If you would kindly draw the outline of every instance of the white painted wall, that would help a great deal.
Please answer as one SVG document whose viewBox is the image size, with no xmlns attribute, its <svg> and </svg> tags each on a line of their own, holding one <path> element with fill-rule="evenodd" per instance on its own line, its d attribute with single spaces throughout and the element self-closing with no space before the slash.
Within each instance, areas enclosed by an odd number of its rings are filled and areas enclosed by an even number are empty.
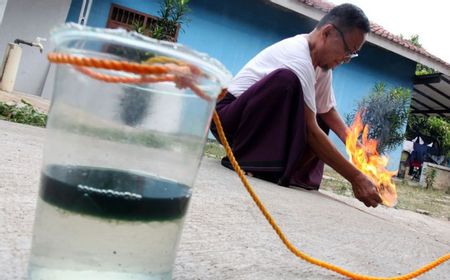
<svg viewBox="0 0 450 280">
<path fill-rule="evenodd" d="M 49 31 L 56 25 L 64 23 L 72 0 L 0 0 L 0 15 L 2 10 L 2 3 L 6 2 L 6 9 L 4 9 L 3 18 L 0 28 L 0 56 L 3 57 L 8 42 L 12 42 L 17 38 L 28 41 L 34 41 L 36 37 L 43 37 L 49 39 Z M 44 43 L 44 52 L 41 54 L 37 48 L 23 45 L 23 53 L 16 80 L 15 90 L 18 91 L 36 95 L 41 95 L 41 94 L 49 68 L 49 64 L 45 54 L 53 48 L 48 41 Z"/>
</svg>

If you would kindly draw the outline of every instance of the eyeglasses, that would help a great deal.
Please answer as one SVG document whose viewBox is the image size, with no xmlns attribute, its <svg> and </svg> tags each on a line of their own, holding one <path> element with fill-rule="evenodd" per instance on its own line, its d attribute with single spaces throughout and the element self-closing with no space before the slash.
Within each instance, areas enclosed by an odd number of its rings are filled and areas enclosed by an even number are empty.
<svg viewBox="0 0 450 280">
<path fill-rule="evenodd" d="M 341 38 L 344 45 L 344 50 L 346 55 L 344 61 L 342 62 L 347 63 L 352 59 L 358 57 L 358 53 L 354 52 L 351 51 L 345 39 L 344 33 L 335 25 L 333 23 L 332 25 L 338 32 Z"/>
</svg>

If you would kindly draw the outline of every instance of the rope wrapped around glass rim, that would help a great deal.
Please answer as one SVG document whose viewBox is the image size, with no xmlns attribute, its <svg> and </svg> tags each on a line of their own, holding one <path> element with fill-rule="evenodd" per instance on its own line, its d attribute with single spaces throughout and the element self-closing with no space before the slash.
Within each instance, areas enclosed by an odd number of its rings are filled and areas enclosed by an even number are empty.
<svg viewBox="0 0 450 280">
<path fill-rule="evenodd" d="M 197 95 L 201 98 L 207 101 L 213 101 L 212 97 L 204 93 L 195 83 L 196 79 L 204 75 L 198 67 L 178 60 L 166 57 L 153 57 L 142 63 L 138 63 L 88 57 L 83 57 L 53 52 L 48 54 L 49 61 L 56 64 L 66 64 L 71 65 L 80 72 L 94 79 L 110 83 L 145 83 L 174 82 L 178 88 L 189 88 Z M 354 273 L 337 266 L 312 257 L 296 248 L 287 238 L 265 207 L 250 185 L 244 173 L 237 162 L 233 154 L 225 135 L 217 112 L 214 109 L 213 116 L 213 120 L 217 128 L 220 139 L 225 149 L 227 155 L 234 169 L 240 178 L 245 188 L 257 206 L 283 243 L 294 255 L 310 263 L 335 272 L 352 279 L 377 280 L 402 280 L 411 279 L 423 274 L 450 259 L 450 252 L 410 273 L 398 276 L 390 277 L 382 277 L 370 276 Z M 92 69 L 99 69 L 121 71 L 140 75 L 137 77 L 128 77 L 109 75 L 101 73 Z M 218 100 L 222 99 L 228 92 L 225 87 L 218 96 Z"/>
</svg>

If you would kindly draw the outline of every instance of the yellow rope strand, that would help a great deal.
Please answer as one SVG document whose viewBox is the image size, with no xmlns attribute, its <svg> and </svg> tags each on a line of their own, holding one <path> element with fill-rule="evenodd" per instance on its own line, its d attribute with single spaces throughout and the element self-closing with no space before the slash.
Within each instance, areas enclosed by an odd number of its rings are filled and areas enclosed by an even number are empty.
<svg viewBox="0 0 450 280">
<path fill-rule="evenodd" d="M 293 254 L 302 259 L 313 264 L 335 272 L 350 278 L 352 279 L 369 280 L 405 280 L 414 278 L 428 271 L 450 259 L 450 253 L 445 255 L 422 267 L 413 272 L 403 275 L 392 277 L 380 277 L 368 276 L 354 273 L 337 266 L 314 258 L 304 253 L 291 244 L 280 228 L 276 223 L 250 185 L 234 156 L 224 133 L 219 117 L 216 111 L 213 112 L 213 119 L 215 124 L 221 141 L 226 151 L 226 153 L 234 169 L 240 178 L 246 189 L 257 206 L 283 243 Z"/>
</svg>

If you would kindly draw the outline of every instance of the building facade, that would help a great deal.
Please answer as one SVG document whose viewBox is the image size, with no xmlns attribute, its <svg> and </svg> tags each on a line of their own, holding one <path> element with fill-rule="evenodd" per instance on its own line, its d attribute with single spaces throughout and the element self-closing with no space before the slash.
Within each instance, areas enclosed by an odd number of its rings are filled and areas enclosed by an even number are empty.
<svg viewBox="0 0 450 280">
<path fill-rule="evenodd" d="M 241 1 L 235 0 L 223 1 L 193 0 L 188 3 L 191 10 L 187 15 L 188 21 L 178 33 L 177 41 L 198 51 L 204 52 L 219 60 L 235 75 L 246 62 L 264 48 L 284 38 L 311 31 L 317 22 L 313 17 L 305 15 L 267 0 L 251 0 Z M 0 31 L 8 29 L 10 36 L 0 35 L 0 42 L 2 49 L 6 42 L 17 36 L 26 36 L 10 27 L 18 24 L 19 19 L 8 14 L 8 10 L 21 8 L 29 13 L 28 17 L 35 17 L 34 21 L 41 23 L 32 26 L 34 32 L 21 30 L 27 34 L 46 35 L 51 26 L 61 21 L 78 22 L 82 13 L 86 16 L 84 23 L 89 26 L 98 27 L 111 26 L 111 21 L 118 18 L 117 10 L 113 20 L 112 6 L 116 6 L 123 10 L 120 18 L 125 24 L 129 24 L 138 16 L 150 17 L 157 16 L 162 1 L 102 0 L 41 0 L 39 17 L 33 14 L 37 11 L 24 8 L 32 0 L 16 0 L 8 2 Z M 412 90 L 416 61 L 381 47 L 375 43 L 369 42 L 364 45 L 358 57 L 348 64 L 343 65 L 334 70 L 334 78 L 333 85 L 337 101 L 337 110 L 344 116 L 354 110 L 358 101 L 369 94 L 376 83 L 383 82 L 389 87 L 403 87 Z M 41 95 L 46 79 L 48 84 L 50 78 L 43 74 L 48 72 L 49 67 L 43 55 L 25 54 L 17 82 L 17 90 L 34 94 Z M 400 161 L 401 147 L 390 153 L 390 169 L 397 169 Z M 344 145 L 332 134 L 332 140 L 344 154 Z M 33 74 L 33 79 L 29 79 L 31 69 L 38 67 L 41 74 Z M 45 12 L 51 9 L 57 9 L 57 13 Z M 38 50 L 26 50 L 30 52 Z"/>
</svg>

